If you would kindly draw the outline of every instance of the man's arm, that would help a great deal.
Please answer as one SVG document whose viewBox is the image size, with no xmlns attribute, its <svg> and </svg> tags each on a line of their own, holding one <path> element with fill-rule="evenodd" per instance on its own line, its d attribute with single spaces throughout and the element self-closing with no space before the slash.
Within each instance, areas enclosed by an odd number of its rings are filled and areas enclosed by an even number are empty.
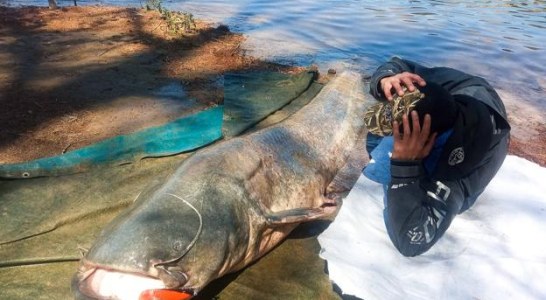
<svg viewBox="0 0 546 300">
<path fill-rule="evenodd" d="M 426 82 L 432 82 L 441 86 L 454 95 L 461 94 L 470 96 L 485 104 L 497 112 L 497 113 L 503 120 L 503 127 L 509 128 L 506 111 L 503 103 L 498 95 L 491 85 L 484 79 L 452 68 L 444 67 L 437 67 L 429 68 L 412 61 L 406 60 L 394 56 L 391 60 L 378 67 L 371 78 L 370 85 L 370 92 L 376 99 L 386 101 L 385 92 L 381 85 L 382 79 L 406 72 L 417 75 Z M 420 82 L 419 85 L 424 86 Z"/>
<path fill-rule="evenodd" d="M 373 74 L 370 80 L 370 92 L 376 99 L 381 100 L 387 100 L 384 94 L 380 84 L 381 79 L 405 72 L 415 73 L 415 66 L 397 57 L 393 57 L 391 60 L 381 65 L 377 69 Z"/>
<path fill-rule="evenodd" d="M 393 121 L 393 134 L 394 144 L 391 159 L 391 182 L 386 196 L 385 221 L 390 238 L 397 249 L 405 256 L 415 256 L 427 251 L 442 235 L 446 231 L 455 215 L 460 211 L 464 201 L 463 187 L 456 181 L 443 183 L 438 181 L 432 182 L 427 177 L 423 169 L 422 160 L 429 155 L 435 141 L 435 134 L 430 134 L 431 119 L 429 115 L 425 116 L 422 127 L 419 121 L 419 117 L 416 111 L 412 111 L 410 117 L 404 115 L 402 119 L 404 134 L 401 134 L 397 121 Z M 409 117 L 413 125 L 410 130 Z"/>
<path fill-rule="evenodd" d="M 387 198 L 385 210 L 385 221 L 390 239 L 399 252 L 405 256 L 415 256 L 423 253 L 430 249 L 446 231 L 463 204 L 464 200 L 463 188 L 458 181 L 444 182 L 432 182 L 426 178 L 420 161 L 413 161 L 391 160 L 391 174 L 392 178 L 387 193 Z"/>
<path fill-rule="evenodd" d="M 506 156 L 508 145 L 508 136 L 505 136 L 499 143 L 484 159 L 482 164 L 478 166 L 469 176 L 455 181 L 436 182 L 428 180 L 420 161 L 391 160 L 391 181 L 386 196 L 385 221 L 389 235 L 395 247 L 405 256 L 414 256 L 424 253 L 433 246 L 449 227 L 453 219 L 459 212 L 467 209 L 493 178 L 501 166 Z"/>
<path fill-rule="evenodd" d="M 386 195 L 385 222 L 389 236 L 397 249 L 405 256 L 413 256 L 418 255 L 430 249 L 449 227 L 453 219 L 463 208 L 467 208 L 472 203 L 466 203 L 466 199 L 474 200 L 485 188 L 502 164 L 508 147 L 508 136 L 501 139 L 498 144 L 488 151 L 486 155 L 471 174 L 464 178 L 442 182 L 430 179 L 425 173 L 421 160 L 429 155 L 435 136 L 430 134 L 430 116 L 426 115 L 421 129 L 417 112 L 411 111 L 412 126 L 410 130 L 408 115 L 402 118 L 404 134 L 400 133 L 398 122 L 393 121 L 393 134 L 394 144 L 391 159 L 391 181 Z"/>
<path fill-rule="evenodd" d="M 496 94 L 494 90 L 484 79 L 452 68 L 444 67 L 434 67 L 430 68 L 409 60 L 393 57 L 391 60 L 379 66 L 372 76 L 370 83 L 370 93 L 378 99 L 385 99 L 381 85 L 381 79 L 406 72 L 418 75 L 426 81 L 431 81 L 443 87 L 451 93 L 455 93 L 462 88 L 470 86 L 479 86 L 484 88 L 489 92 Z"/>
</svg>

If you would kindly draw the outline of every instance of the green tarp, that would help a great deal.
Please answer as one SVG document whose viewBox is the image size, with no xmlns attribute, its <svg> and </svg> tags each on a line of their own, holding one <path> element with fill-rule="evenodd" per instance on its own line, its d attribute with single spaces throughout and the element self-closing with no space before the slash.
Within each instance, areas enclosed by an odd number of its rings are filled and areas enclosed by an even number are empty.
<svg viewBox="0 0 546 300">
<path fill-rule="evenodd" d="M 71 299 L 70 282 L 77 268 L 80 252 L 89 248 L 102 228 L 133 201 L 142 190 L 166 179 L 189 154 L 181 154 L 176 156 L 143 160 L 138 163 L 111 168 L 94 169 L 89 172 L 60 177 L 46 177 L 23 180 L 0 182 L 1 197 L 0 240 L 0 299 Z M 221 299 L 338 299 L 324 271 L 324 262 L 317 255 L 320 248 L 312 232 L 306 230 L 295 234 L 262 260 L 241 272 L 218 280 L 205 289 L 199 299 L 210 299 L 214 296 Z"/>
<path fill-rule="evenodd" d="M 132 203 L 139 194 L 168 178 L 191 152 L 166 157 L 141 159 L 133 163 L 114 167 L 92 168 L 85 172 L 67 176 L 31 178 L 24 180 L 0 180 L 0 299 L 71 299 L 70 281 L 77 268 L 82 251 L 89 248 L 104 225 Z M 327 275 L 324 271 L 324 263 L 318 256 L 319 246 L 315 238 L 315 228 L 311 223 L 307 230 L 299 231 L 260 261 L 241 272 L 218 280 L 205 289 L 197 299 L 210 299 L 214 297 L 220 299 L 340 299 L 333 291 Z M 313 83 L 294 100 L 277 111 L 249 130 L 266 127 L 282 120 L 307 103 L 320 89 L 321 85 Z M 233 126 L 240 129 L 247 126 Z"/>
<path fill-rule="evenodd" d="M 227 74 L 225 77 L 224 101 L 225 111 L 223 132 L 225 137 L 229 138 L 238 135 L 259 122 L 272 113 L 276 111 L 301 95 L 308 89 L 317 73 L 315 72 L 305 72 L 295 75 L 291 75 L 274 72 L 265 72 L 254 72 Z M 305 94 L 305 99 L 310 99 L 316 95 L 316 94 Z"/>
</svg>

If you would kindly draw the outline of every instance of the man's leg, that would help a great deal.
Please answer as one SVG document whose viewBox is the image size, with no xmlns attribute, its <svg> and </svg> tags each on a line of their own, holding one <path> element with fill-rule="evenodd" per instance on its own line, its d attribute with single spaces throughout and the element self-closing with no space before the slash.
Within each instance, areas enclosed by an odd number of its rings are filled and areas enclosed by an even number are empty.
<svg viewBox="0 0 546 300">
<path fill-rule="evenodd" d="M 367 133 L 366 142 L 366 149 L 370 159 L 371 157 L 371 153 L 378 145 L 382 140 L 384 138 L 381 136 L 376 135 L 369 132 Z"/>
</svg>

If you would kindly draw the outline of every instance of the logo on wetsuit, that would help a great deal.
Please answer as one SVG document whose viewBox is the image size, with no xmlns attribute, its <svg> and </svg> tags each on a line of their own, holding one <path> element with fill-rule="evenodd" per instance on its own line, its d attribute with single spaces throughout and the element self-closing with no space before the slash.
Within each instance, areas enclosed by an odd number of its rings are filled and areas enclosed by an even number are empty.
<svg viewBox="0 0 546 300">
<path fill-rule="evenodd" d="M 434 239 L 437 227 L 437 220 L 430 216 L 426 220 L 423 225 L 414 227 L 413 229 L 407 231 L 406 235 L 410 238 L 410 244 L 421 244 L 424 242 L 428 244 Z"/>
<path fill-rule="evenodd" d="M 453 166 L 460 163 L 464 161 L 465 155 L 463 147 L 458 147 L 451 152 L 449 156 L 448 163 L 451 166 Z"/>
</svg>

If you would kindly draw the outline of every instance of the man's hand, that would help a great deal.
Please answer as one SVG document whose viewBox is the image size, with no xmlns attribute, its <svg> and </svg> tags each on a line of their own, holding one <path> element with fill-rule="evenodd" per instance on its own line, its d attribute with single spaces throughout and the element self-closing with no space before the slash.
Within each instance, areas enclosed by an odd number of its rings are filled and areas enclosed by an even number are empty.
<svg viewBox="0 0 546 300">
<path fill-rule="evenodd" d="M 415 91 L 415 87 L 414 82 L 420 86 L 425 86 L 426 84 L 425 80 L 419 76 L 419 75 L 407 72 L 403 72 L 389 77 L 386 77 L 380 80 L 381 89 L 386 98 L 390 101 L 394 98 L 392 94 L 393 88 L 397 92 L 399 96 L 404 96 L 403 84 L 411 92 Z"/>
<path fill-rule="evenodd" d="M 399 129 L 399 123 L 396 121 L 393 122 L 393 133 L 394 143 L 392 155 L 392 159 L 403 160 L 421 160 L 429 154 L 434 144 L 436 136 L 436 133 L 430 134 L 431 118 L 428 114 L 425 115 L 423 127 L 421 128 L 417 111 L 412 111 L 411 114 L 413 131 L 410 129 L 408 116 L 404 115 L 402 120 L 404 132 L 402 135 Z"/>
</svg>

